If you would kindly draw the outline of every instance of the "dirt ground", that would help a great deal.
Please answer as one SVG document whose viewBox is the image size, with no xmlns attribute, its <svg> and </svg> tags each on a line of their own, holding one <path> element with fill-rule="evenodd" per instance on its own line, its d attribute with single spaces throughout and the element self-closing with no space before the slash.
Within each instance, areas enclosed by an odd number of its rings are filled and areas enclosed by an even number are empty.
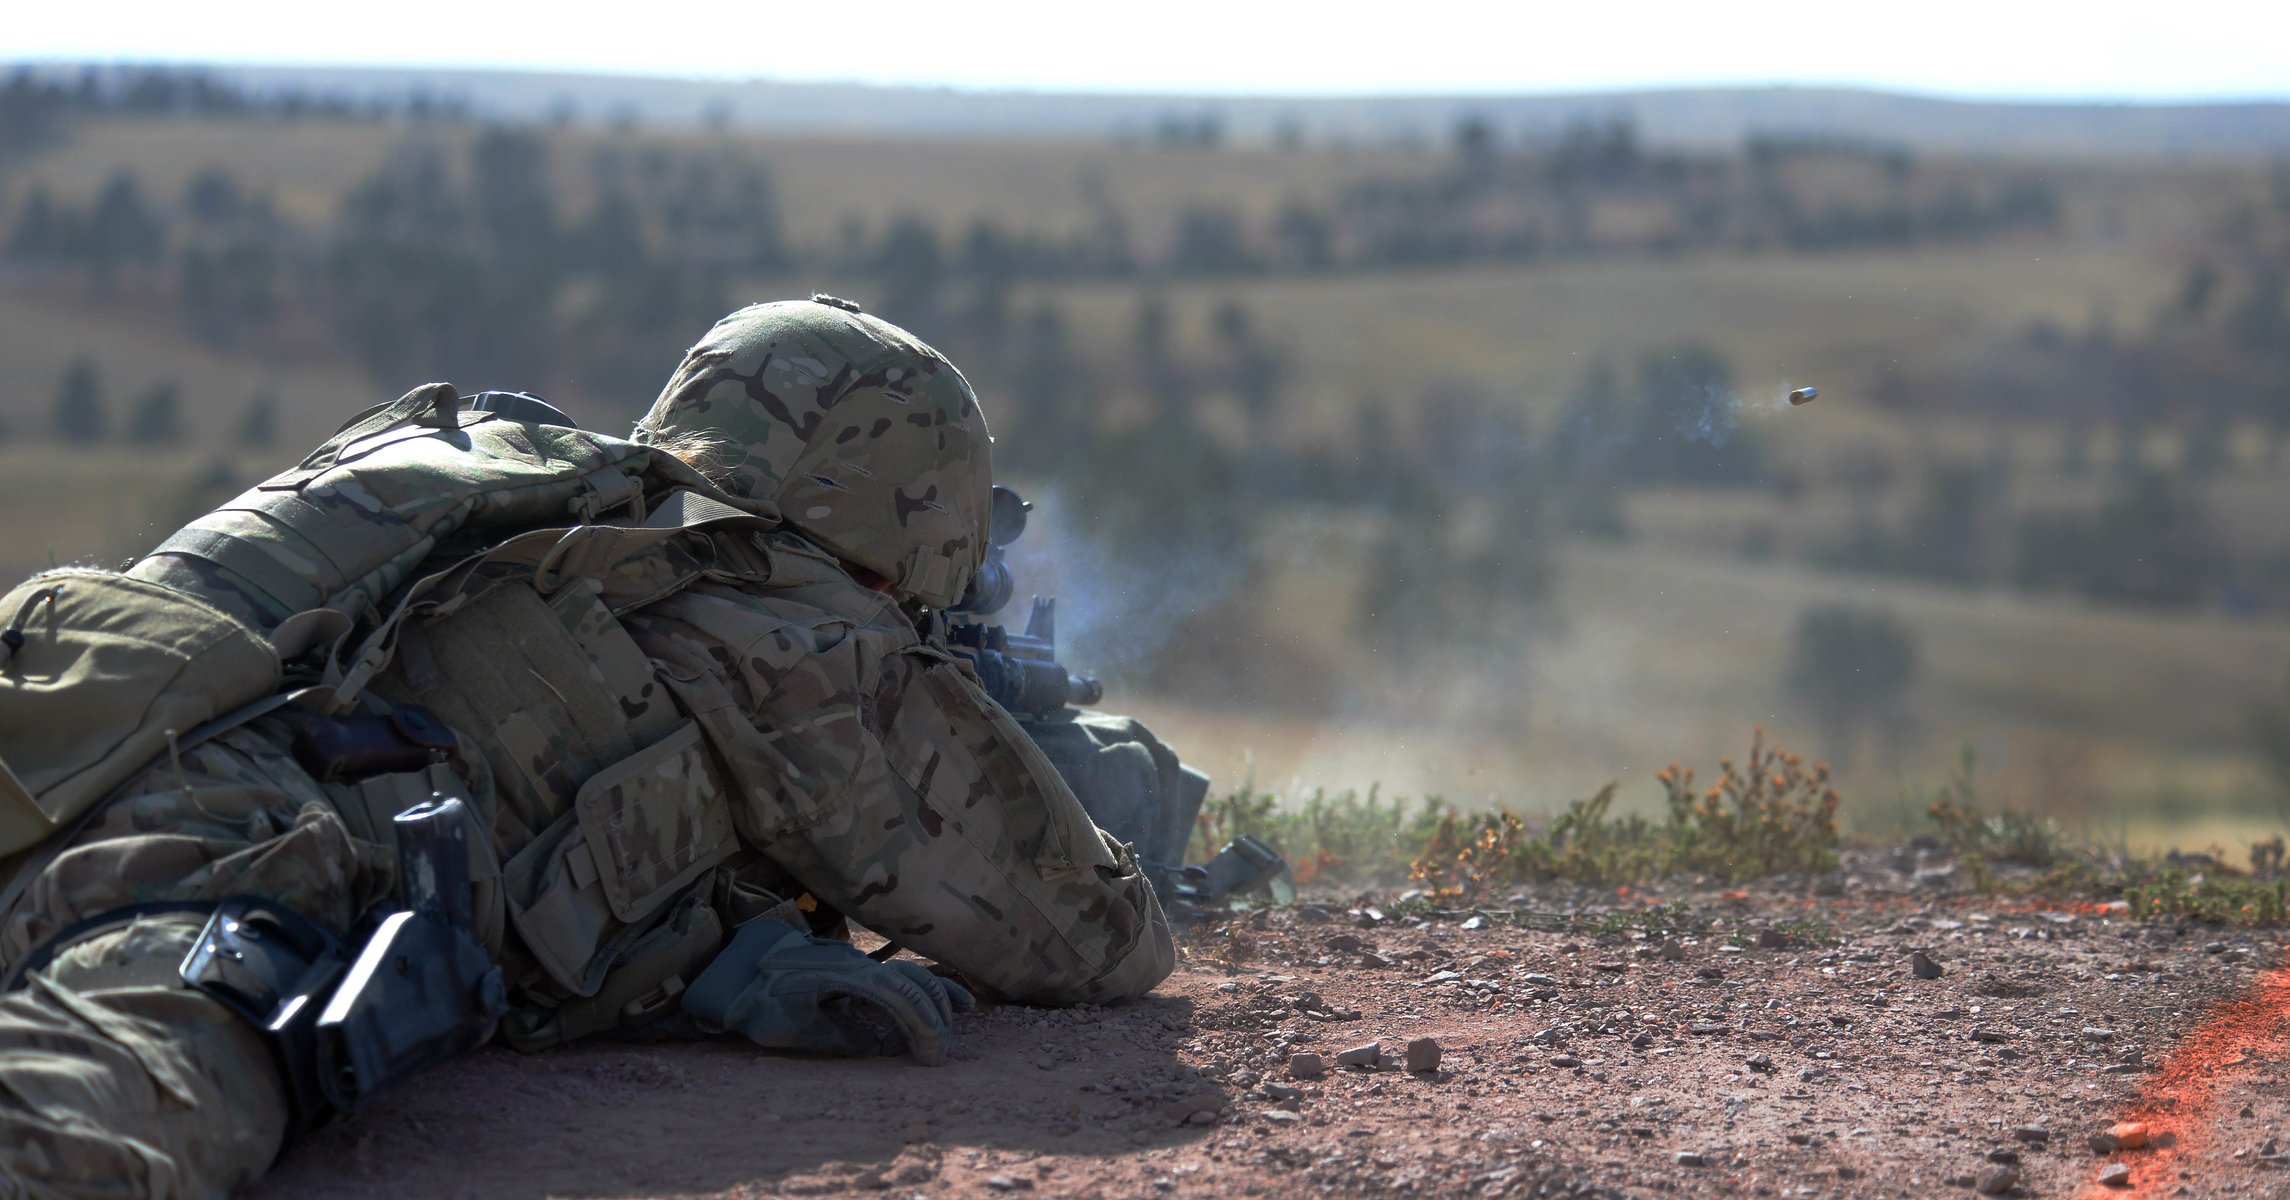
<svg viewBox="0 0 2290 1200">
<path fill-rule="evenodd" d="M 445 1067 L 353 1124 L 328 1129 L 288 1154 L 258 1198 L 453 1197 L 1073 1196 L 1978 1196 L 2290 1196 L 2290 1037 L 2290 979 L 2278 966 L 2285 935 L 2131 921 L 2104 908 L 2047 909 L 1922 890 L 1877 861 L 1791 886 L 1668 892 L 1685 911 L 1649 918 L 1639 897 L 1554 890 L 1467 912 L 1337 900 L 1192 927 L 1179 971 L 1146 1000 L 1096 1011 L 990 1008 L 961 1019 L 954 1061 L 935 1070 L 896 1060 L 834 1061 L 770 1055 L 733 1044 L 589 1045 L 529 1056 L 494 1050 Z M 2143 1124 L 2146 1145 L 2099 1153 L 2090 1140 L 2120 1122 Z M 1375 1070 L 1335 1065 L 1339 1052 L 1375 1041 L 1394 1059 Z M 1436 1070 L 1408 1071 L 1408 1046 L 1424 1038 L 1441 1048 Z M 1292 1069 L 1296 1053 L 1321 1055 L 1323 1077 Z"/>
</svg>

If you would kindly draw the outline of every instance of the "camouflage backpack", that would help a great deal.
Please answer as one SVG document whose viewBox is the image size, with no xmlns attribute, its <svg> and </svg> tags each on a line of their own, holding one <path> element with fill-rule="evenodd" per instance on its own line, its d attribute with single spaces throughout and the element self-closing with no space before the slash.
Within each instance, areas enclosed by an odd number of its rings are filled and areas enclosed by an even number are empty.
<svg viewBox="0 0 2290 1200">
<path fill-rule="evenodd" d="M 729 497 L 669 452 L 625 440 L 468 409 L 452 386 L 433 383 L 356 416 L 302 462 L 187 526 L 123 573 L 71 568 L 35 575 L 0 600 L 0 789 L 0 860 L 24 850 L 77 819 L 154 758 L 293 700 L 319 712 L 346 712 L 392 657 L 408 614 L 436 615 L 477 599 L 490 572 L 513 571 L 545 592 L 555 581 L 582 579 L 627 607 L 674 590 L 702 573 L 706 557 L 655 553 L 686 533 L 728 527 L 777 528 L 771 505 Z"/>
</svg>

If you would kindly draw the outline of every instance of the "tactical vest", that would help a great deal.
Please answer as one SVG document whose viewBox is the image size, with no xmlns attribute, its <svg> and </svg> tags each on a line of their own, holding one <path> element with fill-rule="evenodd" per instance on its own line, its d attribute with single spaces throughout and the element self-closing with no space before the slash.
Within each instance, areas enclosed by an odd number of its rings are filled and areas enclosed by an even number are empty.
<svg viewBox="0 0 2290 1200">
<path fill-rule="evenodd" d="M 287 705 L 330 716 L 420 703 L 457 733 L 465 785 L 491 824 L 494 844 L 477 866 L 480 933 L 498 948 L 504 918 L 524 950 L 509 962 L 518 1008 L 502 1028 L 512 1045 L 541 1046 L 652 1015 L 722 942 L 717 909 L 736 883 L 718 869 L 739 851 L 722 778 L 700 723 L 685 714 L 616 617 L 708 577 L 761 583 L 771 572 L 762 537 L 778 525 L 773 514 L 740 507 L 680 461 L 655 449 L 587 432 L 462 411 L 451 387 L 435 384 L 355 418 L 300 464 L 187 526 L 123 574 L 77 571 L 37 575 L 0 602 L 15 617 L 0 646 L 0 856 L 22 850 L 84 814 L 160 752 Z M 386 841 L 390 815 L 429 795 L 435 776 L 418 770 L 326 785 L 355 833 Z"/>
</svg>

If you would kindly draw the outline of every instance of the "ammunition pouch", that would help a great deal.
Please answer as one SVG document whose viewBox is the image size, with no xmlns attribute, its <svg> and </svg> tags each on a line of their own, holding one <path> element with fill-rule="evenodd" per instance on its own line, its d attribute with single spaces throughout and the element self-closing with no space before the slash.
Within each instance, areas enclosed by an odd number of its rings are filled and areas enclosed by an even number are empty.
<svg viewBox="0 0 2290 1200">
<path fill-rule="evenodd" d="M 299 764 L 320 782 L 357 782 L 374 776 L 420 771 L 432 761 L 457 749 L 455 734 L 437 715 L 420 705 L 403 704 L 385 714 L 321 715 L 298 709 L 285 710 L 280 718 L 292 729 L 291 751 Z"/>
</svg>

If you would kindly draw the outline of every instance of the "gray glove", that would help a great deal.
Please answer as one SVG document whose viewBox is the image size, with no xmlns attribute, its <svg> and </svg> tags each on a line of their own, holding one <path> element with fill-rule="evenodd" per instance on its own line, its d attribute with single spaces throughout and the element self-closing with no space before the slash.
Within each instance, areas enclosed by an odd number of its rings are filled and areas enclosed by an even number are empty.
<svg viewBox="0 0 2290 1200">
<path fill-rule="evenodd" d="M 709 1032 L 736 1030 L 759 1046 L 841 1056 L 871 1056 L 910 1053 L 925 1066 L 943 1063 L 952 1049 L 952 1013 L 975 1007 L 969 991 L 910 962 L 877 962 L 847 943 L 809 936 L 778 920 L 758 919 L 748 922 L 682 995 L 681 1007 Z"/>
</svg>

